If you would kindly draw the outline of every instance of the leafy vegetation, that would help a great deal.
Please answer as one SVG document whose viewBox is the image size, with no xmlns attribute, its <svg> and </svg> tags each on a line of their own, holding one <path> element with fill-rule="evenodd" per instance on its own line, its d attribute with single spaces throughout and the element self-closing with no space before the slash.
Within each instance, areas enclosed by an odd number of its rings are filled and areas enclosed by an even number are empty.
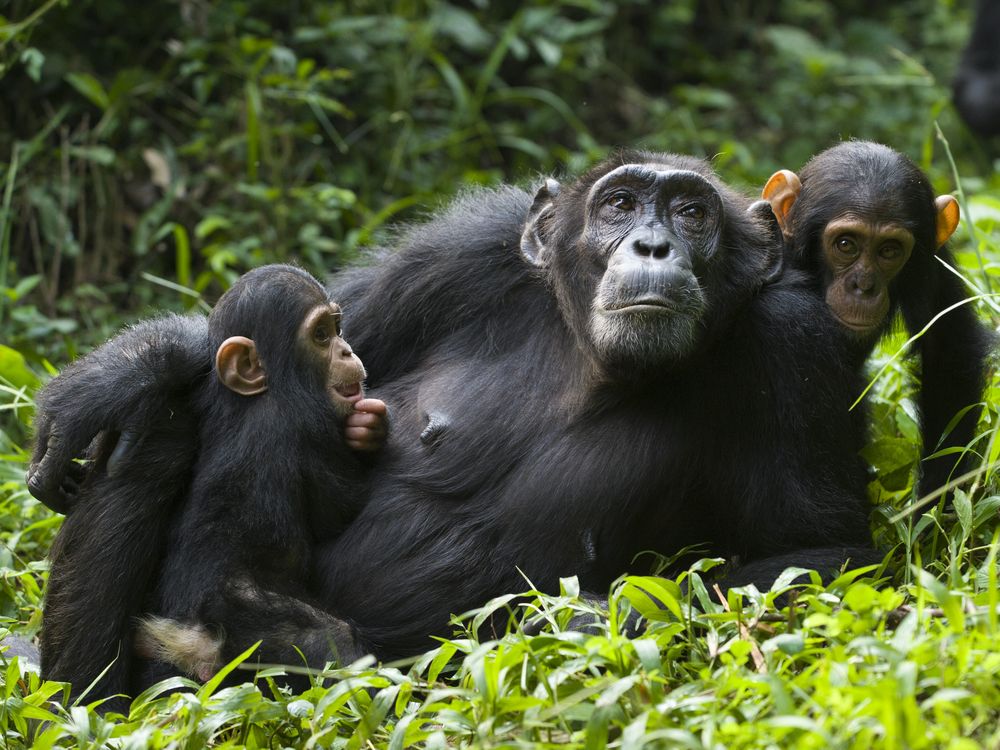
<svg viewBox="0 0 1000 750">
<path fill-rule="evenodd" d="M 0 557 L 0 614 L 12 632 L 37 633 L 46 574 L 45 554 L 60 521 L 28 496 L 22 481 L 33 392 L 64 363 L 141 314 L 204 304 L 251 265 L 293 258 L 320 273 L 352 261 L 392 223 L 413 218 L 465 186 L 581 169 L 614 145 L 639 145 L 712 157 L 725 179 L 754 191 L 776 167 L 795 167 L 840 137 L 879 139 L 915 157 L 941 192 L 958 191 L 965 220 L 953 246 L 983 317 L 995 328 L 1000 318 L 1000 185 L 992 161 L 995 145 L 975 142 L 949 105 L 948 84 L 967 33 L 970 4 L 941 0 L 876 3 L 775 0 L 733 8 L 710 2 L 652 0 L 461 3 L 397 0 L 276 4 L 253 0 L 149 0 L 140 7 L 122 0 L 0 0 Z M 570 617 L 592 610 L 567 579 L 561 596 L 537 596 L 523 616 L 549 621 L 540 634 L 517 625 L 494 641 L 477 641 L 475 625 L 493 609 L 514 606 L 508 596 L 456 621 L 456 636 L 409 664 L 355 664 L 296 697 L 277 690 L 266 672 L 242 687 L 219 689 L 217 681 L 171 696 L 163 685 L 137 700 L 129 717 L 100 715 L 87 700 L 69 706 L 62 685 L 43 682 L 12 658 L 0 676 L 0 743 L 5 747 L 366 747 L 531 746 L 731 748 L 1000 747 L 1000 663 L 997 469 L 1000 379 L 992 377 L 975 450 L 982 458 L 980 475 L 921 505 L 911 489 L 918 442 L 913 393 L 919 382 L 899 334 L 888 340 L 872 361 L 872 438 L 863 455 L 872 465 L 873 528 L 892 570 L 851 572 L 833 583 L 719 593 L 704 584 L 705 560 L 677 579 L 626 578 L 612 590 L 610 615 L 593 635 L 566 630 Z M 642 637 L 626 639 L 619 624 L 631 606 L 655 621 Z"/>
</svg>

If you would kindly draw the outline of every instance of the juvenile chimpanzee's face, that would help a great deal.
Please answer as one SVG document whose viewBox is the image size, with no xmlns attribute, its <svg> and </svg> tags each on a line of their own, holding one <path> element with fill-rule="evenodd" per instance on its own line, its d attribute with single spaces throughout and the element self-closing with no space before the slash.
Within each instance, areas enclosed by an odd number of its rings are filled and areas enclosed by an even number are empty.
<svg viewBox="0 0 1000 750">
<path fill-rule="evenodd" d="M 826 286 L 826 301 L 834 315 L 849 329 L 862 336 L 874 335 L 881 329 L 888 315 L 891 303 L 889 285 L 909 260 L 914 246 L 914 235 L 901 224 L 876 217 L 870 218 L 850 212 L 833 219 L 826 225 L 821 237 L 821 250 L 825 261 L 824 266 L 829 277 Z"/>
<path fill-rule="evenodd" d="M 723 217 L 723 204 L 718 190 L 703 176 L 693 171 L 652 164 L 627 164 L 611 171 L 592 185 L 586 200 L 583 240 L 596 265 L 605 267 L 593 300 L 589 324 L 591 340 L 602 361 L 622 366 L 640 365 L 644 368 L 672 363 L 689 354 L 697 342 L 708 302 L 703 282 L 706 265 L 719 247 Z"/>
<path fill-rule="evenodd" d="M 951 195 L 934 196 L 926 176 L 906 156 L 880 144 L 856 140 L 837 144 L 812 158 L 798 175 L 786 169 L 773 174 L 763 189 L 763 196 L 769 203 L 792 253 L 793 260 L 815 270 L 831 313 L 850 331 L 864 342 L 872 342 L 889 322 L 898 293 L 897 286 L 906 279 L 929 277 L 933 253 L 947 242 L 959 223 L 959 206 Z"/>
<path fill-rule="evenodd" d="M 366 374 L 361 361 L 341 336 L 341 309 L 334 302 L 314 307 L 305 317 L 300 330 L 299 339 L 302 343 L 308 360 L 312 360 L 325 375 L 324 380 L 329 395 L 337 413 L 345 417 L 353 411 L 354 405 L 364 397 L 363 384 Z"/>
</svg>

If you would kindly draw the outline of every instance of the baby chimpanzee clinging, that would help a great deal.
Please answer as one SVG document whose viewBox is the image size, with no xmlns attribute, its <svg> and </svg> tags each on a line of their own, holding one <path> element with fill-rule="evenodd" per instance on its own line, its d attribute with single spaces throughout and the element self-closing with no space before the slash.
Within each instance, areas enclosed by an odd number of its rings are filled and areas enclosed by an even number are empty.
<svg viewBox="0 0 1000 750">
<path fill-rule="evenodd" d="M 257 656 L 261 662 L 321 666 L 330 659 L 349 662 L 364 653 L 346 623 L 310 604 L 311 563 L 314 546 L 339 534 L 364 500 L 363 468 L 344 437 L 345 421 L 363 400 L 364 367 L 340 334 L 340 309 L 315 278 L 298 268 L 277 265 L 259 268 L 243 276 L 219 301 L 208 320 L 207 340 L 215 357 L 191 389 L 170 404 L 170 420 L 130 452 L 129 464 L 144 460 L 150 467 L 144 481 L 134 472 L 117 470 L 81 489 L 88 504 L 105 502 L 103 512 L 91 506 L 85 514 L 71 513 L 54 548 L 52 586 L 46 606 L 42 645 L 45 677 L 69 681 L 81 690 L 118 656 L 118 661 L 95 689 L 98 696 L 131 693 L 178 670 L 205 679 L 219 665 L 261 640 Z M 100 580 L 99 587 L 124 590 L 105 614 L 112 623 L 95 624 L 103 642 L 81 649 L 66 633 L 87 623 L 72 622 L 82 595 L 72 568 L 81 561 L 77 549 L 88 544 L 73 522 L 115 514 L 129 503 L 107 501 L 146 490 L 156 484 L 152 498 L 167 509 L 144 531 L 120 522 L 121 538 L 88 543 L 111 545 L 102 557 L 116 557 L 122 567 L 116 580 Z M 189 468 L 170 472 L 176 502 L 163 500 L 155 459 L 184 445 L 185 452 L 176 460 Z M 370 413 L 385 414 L 382 402 L 367 400 L 362 406 Z M 136 576 L 136 559 L 149 570 Z M 135 615 L 148 614 L 135 629 Z"/>
</svg>

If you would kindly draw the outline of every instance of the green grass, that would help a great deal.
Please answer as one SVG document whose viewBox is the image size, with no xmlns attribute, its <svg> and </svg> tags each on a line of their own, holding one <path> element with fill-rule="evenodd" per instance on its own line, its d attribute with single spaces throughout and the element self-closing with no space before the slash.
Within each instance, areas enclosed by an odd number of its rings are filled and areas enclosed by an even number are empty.
<svg viewBox="0 0 1000 750">
<path fill-rule="evenodd" d="M 543 632 L 528 635 L 518 623 L 499 640 L 478 641 L 477 625 L 494 610 L 511 606 L 509 595 L 455 620 L 455 636 L 414 661 L 389 665 L 365 662 L 317 676 L 314 687 L 298 696 L 281 692 L 265 670 L 234 689 L 172 681 L 136 699 L 129 716 L 101 715 L 85 696 L 78 705 L 67 705 L 64 685 L 43 682 L 11 660 L 0 674 L 0 741 L 3 747 L 438 747 L 572 746 L 589 749 L 656 747 L 701 748 L 994 748 L 1000 745 L 1000 589 L 997 564 L 999 499 L 992 474 L 997 459 L 1000 385 L 995 372 L 986 391 L 981 436 L 973 446 L 983 457 L 981 475 L 959 485 L 948 508 L 941 498 L 919 507 L 908 482 L 919 452 L 912 398 L 917 382 L 909 362 L 896 355 L 905 337 L 890 337 L 871 360 L 872 439 L 864 454 L 877 471 L 871 485 L 874 533 L 895 572 L 891 580 L 871 578 L 878 571 L 849 572 L 825 588 L 817 582 L 786 587 L 794 570 L 767 593 L 750 588 L 721 593 L 705 584 L 701 575 L 715 563 L 703 560 L 676 580 L 631 577 L 621 580 L 610 593 L 611 613 L 600 613 L 599 635 L 566 630 L 571 616 L 593 611 L 593 604 L 578 600 L 575 579 L 564 580 L 562 595 L 531 598 L 513 621 L 545 619 Z M 31 395 L 38 382 L 12 349 L 2 358 L 4 407 L 14 417 L 0 447 L 0 612 L 11 631 L 30 636 L 38 631 L 47 566 L 43 558 L 60 521 L 28 496 L 23 484 L 25 426 L 30 418 Z M 1000 261 L 1000 233 L 995 229 L 1000 187 L 983 184 L 963 196 L 966 221 L 954 245 L 972 291 L 986 290 Z M 621 634 L 619 624 L 631 607 L 652 620 L 647 632 L 633 640 Z M 997 300 L 991 296 L 978 303 L 985 320 L 995 327 Z M 191 692 L 167 695 L 165 690 L 186 683 Z M 667 605 L 662 610 L 649 605 L 648 593 Z"/>
<path fill-rule="evenodd" d="M 330 673 L 330 680 L 294 697 L 280 693 L 265 674 L 252 683 L 220 690 L 209 684 L 191 693 L 159 697 L 154 689 L 137 700 L 129 717 L 99 716 L 91 706 L 62 707 L 60 686 L 22 673 L 13 662 L 6 670 L 0 734 L 9 747 L 200 747 L 204 746 L 379 747 L 518 746 L 748 748 L 995 747 L 1000 737 L 1000 638 L 996 618 L 997 578 L 980 587 L 970 579 L 957 588 L 939 583 L 931 573 L 917 569 L 911 572 L 923 584 L 877 590 L 869 581 L 850 573 L 827 587 L 805 585 L 794 588 L 794 605 L 777 610 L 774 592 L 731 591 L 726 600 L 704 587 L 697 573 L 687 575 L 692 601 L 677 600 L 643 635 L 631 640 L 618 632 L 613 619 L 602 634 L 590 635 L 563 629 L 569 615 L 590 609 L 576 599 L 574 581 L 567 580 L 561 597 L 539 596 L 530 606 L 552 619 L 542 634 L 526 636 L 519 627 L 498 640 L 479 642 L 468 632 L 437 647 L 413 663 L 379 667 L 363 664 Z M 644 587 L 662 597 L 671 584 L 659 579 L 634 578 L 615 588 L 612 601 L 621 609 L 640 604 Z M 501 599 L 479 614 L 506 605 Z"/>
<path fill-rule="evenodd" d="M 85 696 L 78 705 L 67 705 L 64 685 L 42 682 L 12 660 L 0 675 L 0 741 L 3 747 L 347 747 L 351 748 L 567 746 L 585 748 L 994 748 L 1000 746 L 1000 589 L 997 560 L 1000 502 L 995 480 L 1000 383 L 994 371 L 987 389 L 980 436 L 972 447 L 984 456 L 980 474 L 957 485 L 947 508 L 943 497 L 919 506 L 908 481 L 919 451 L 912 399 L 917 380 L 908 361 L 895 355 L 905 337 L 890 337 L 872 359 L 872 438 L 864 454 L 876 471 L 870 487 L 875 538 L 889 552 L 890 577 L 877 578 L 878 570 L 851 571 L 824 588 L 818 581 L 788 587 L 794 569 L 766 593 L 751 587 L 723 594 L 703 581 L 715 561 L 703 560 L 675 580 L 643 577 L 622 578 L 610 593 L 611 612 L 596 613 L 593 604 L 579 600 L 575 579 L 565 579 L 560 597 L 537 594 L 518 609 L 509 631 L 497 640 L 478 641 L 477 626 L 495 610 L 512 607 L 509 595 L 455 620 L 455 636 L 414 660 L 384 666 L 367 661 L 317 676 L 314 687 L 297 696 L 278 690 L 270 672 L 246 672 L 247 684 L 231 688 L 172 681 L 137 698 L 129 716 L 101 715 Z M 27 495 L 21 478 L 26 457 L 17 440 L 5 437 L 0 475 L 0 609 L 12 631 L 29 636 L 37 631 L 46 572 L 44 555 L 60 521 Z M 989 208 L 1000 205 L 1000 189 L 984 184 L 965 198 L 967 222 L 954 244 L 969 286 L 985 289 L 1000 257 L 1000 236 Z M 6 397 L 22 424 L 29 420 L 32 382 L 15 356 L 9 358 Z M 652 621 L 645 634 L 630 640 L 619 625 L 632 607 Z M 590 612 L 599 616 L 598 634 L 567 630 L 570 617 Z M 995 298 L 978 303 L 985 320 L 996 327 Z M 524 633 L 522 619 L 546 622 Z M 666 605 L 662 610 L 650 605 L 649 594 Z M 189 693 L 165 693 L 186 684 Z"/>
<path fill-rule="evenodd" d="M 514 618 L 547 621 L 540 634 L 528 634 L 516 623 L 500 640 L 478 641 L 477 625 L 494 610 L 511 606 L 509 595 L 455 620 L 455 637 L 407 664 L 377 665 L 369 661 L 317 677 L 314 687 L 299 696 L 282 693 L 265 671 L 235 689 L 173 681 L 136 699 L 129 716 L 101 715 L 85 696 L 78 705 L 67 705 L 64 685 L 42 682 L 12 660 L 0 674 L 0 741 L 3 747 L 388 747 L 519 746 L 733 748 L 994 748 L 1000 744 L 1000 588 L 997 563 L 999 498 L 993 473 L 999 449 L 1000 383 L 994 371 L 985 396 L 980 438 L 971 446 L 983 456 L 980 475 L 958 485 L 947 508 L 943 496 L 920 506 L 909 482 L 919 450 L 912 398 L 917 381 L 907 360 L 896 355 L 906 341 L 901 334 L 889 338 L 871 361 L 872 437 L 864 455 L 876 470 L 870 487 L 875 535 L 895 572 L 890 580 L 870 578 L 878 571 L 849 572 L 825 588 L 817 582 L 787 587 L 793 571 L 766 593 L 750 588 L 722 593 L 704 584 L 702 574 L 715 563 L 704 560 L 676 580 L 628 577 L 615 585 L 598 635 L 566 630 L 569 619 L 594 607 L 578 599 L 575 580 L 565 580 L 561 597 L 537 595 Z M 10 431 L 0 444 L 0 611 L 11 631 L 30 636 L 37 632 L 47 567 L 44 556 L 60 520 L 29 497 L 23 485 L 25 429 L 30 418 L 32 392 L 40 382 L 14 350 L 3 351 L 0 391 Z M 996 281 L 1000 244 L 996 223 L 1000 187 L 982 183 L 962 195 L 966 220 L 954 244 L 971 292 L 982 293 Z M 652 621 L 648 631 L 633 640 L 621 634 L 619 623 L 632 607 Z M 996 327 L 997 299 L 989 295 L 977 303 L 986 321 Z M 189 685 L 190 693 L 166 694 L 179 684 Z M 647 593 L 667 606 L 651 607 Z"/>
<path fill-rule="evenodd" d="M 629 144 L 715 157 L 723 177 L 744 187 L 758 184 L 777 167 L 795 167 L 839 137 L 882 140 L 917 158 L 943 193 L 957 186 L 964 222 L 952 244 L 978 310 L 994 330 L 1000 318 L 1000 179 L 986 147 L 965 133 L 949 103 L 948 81 L 966 35 L 970 3 L 916 0 L 857 8 L 847 22 L 833 3 L 787 0 L 738 8 L 706 3 L 578 2 L 495 4 L 296 2 L 287 10 L 261 0 L 200 4 L 154 1 L 139 15 L 126 3 L 14 2 L 0 12 L 0 143 L 0 619 L 13 632 L 31 638 L 40 627 L 49 546 L 61 520 L 30 498 L 23 483 L 33 393 L 54 368 L 143 310 L 191 307 L 252 265 L 294 257 L 317 271 L 338 266 L 379 236 L 385 224 L 441 200 L 462 185 L 582 168 L 611 145 Z M 266 671 L 236 688 L 188 684 L 189 692 L 166 695 L 174 681 L 136 699 L 130 716 L 101 715 L 87 699 L 68 705 L 65 689 L 0 658 L 0 748 L 403 747 L 758 748 L 1000 748 L 999 525 L 1000 379 L 993 367 L 977 442 L 981 473 L 926 503 L 913 495 L 911 480 L 919 454 L 913 365 L 897 354 L 906 337 L 896 333 L 871 358 L 871 439 L 863 454 L 871 465 L 872 529 L 893 573 L 847 573 L 833 583 L 718 593 L 705 583 L 706 560 L 674 581 L 631 577 L 615 586 L 598 635 L 566 630 L 571 616 L 592 611 L 567 579 L 561 596 L 533 596 L 516 617 L 547 621 L 540 634 L 516 624 L 497 641 L 476 640 L 476 620 L 512 604 L 509 596 L 456 620 L 454 640 L 428 643 L 428 653 L 406 664 L 361 663 L 323 675 L 303 695 L 282 694 Z M 619 623 L 631 606 L 653 621 L 638 639 L 621 636 Z M 707 12 L 712 38 L 698 34 L 701 11 Z M 667 607 L 652 610 L 647 591 Z"/>
</svg>

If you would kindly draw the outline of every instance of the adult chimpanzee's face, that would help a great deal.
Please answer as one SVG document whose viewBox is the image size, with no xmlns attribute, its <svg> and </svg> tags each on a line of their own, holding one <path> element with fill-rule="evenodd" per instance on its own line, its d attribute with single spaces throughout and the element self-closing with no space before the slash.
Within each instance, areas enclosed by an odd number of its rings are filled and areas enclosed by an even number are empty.
<svg viewBox="0 0 1000 750">
<path fill-rule="evenodd" d="M 646 367 L 671 363 L 687 355 L 696 343 L 708 302 L 702 281 L 706 264 L 719 247 L 722 223 L 722 201 L 717 189 L 706 179 L 695 172 L 650 164 L 629 164 L 615 169 L 594 183 L 587 197 L 583 242 L 595 263 L 606 266 L 596 289 L 589 322 L 590 337 L 602 361 L 626 366 L 632 363 Z"/>
</svg>

